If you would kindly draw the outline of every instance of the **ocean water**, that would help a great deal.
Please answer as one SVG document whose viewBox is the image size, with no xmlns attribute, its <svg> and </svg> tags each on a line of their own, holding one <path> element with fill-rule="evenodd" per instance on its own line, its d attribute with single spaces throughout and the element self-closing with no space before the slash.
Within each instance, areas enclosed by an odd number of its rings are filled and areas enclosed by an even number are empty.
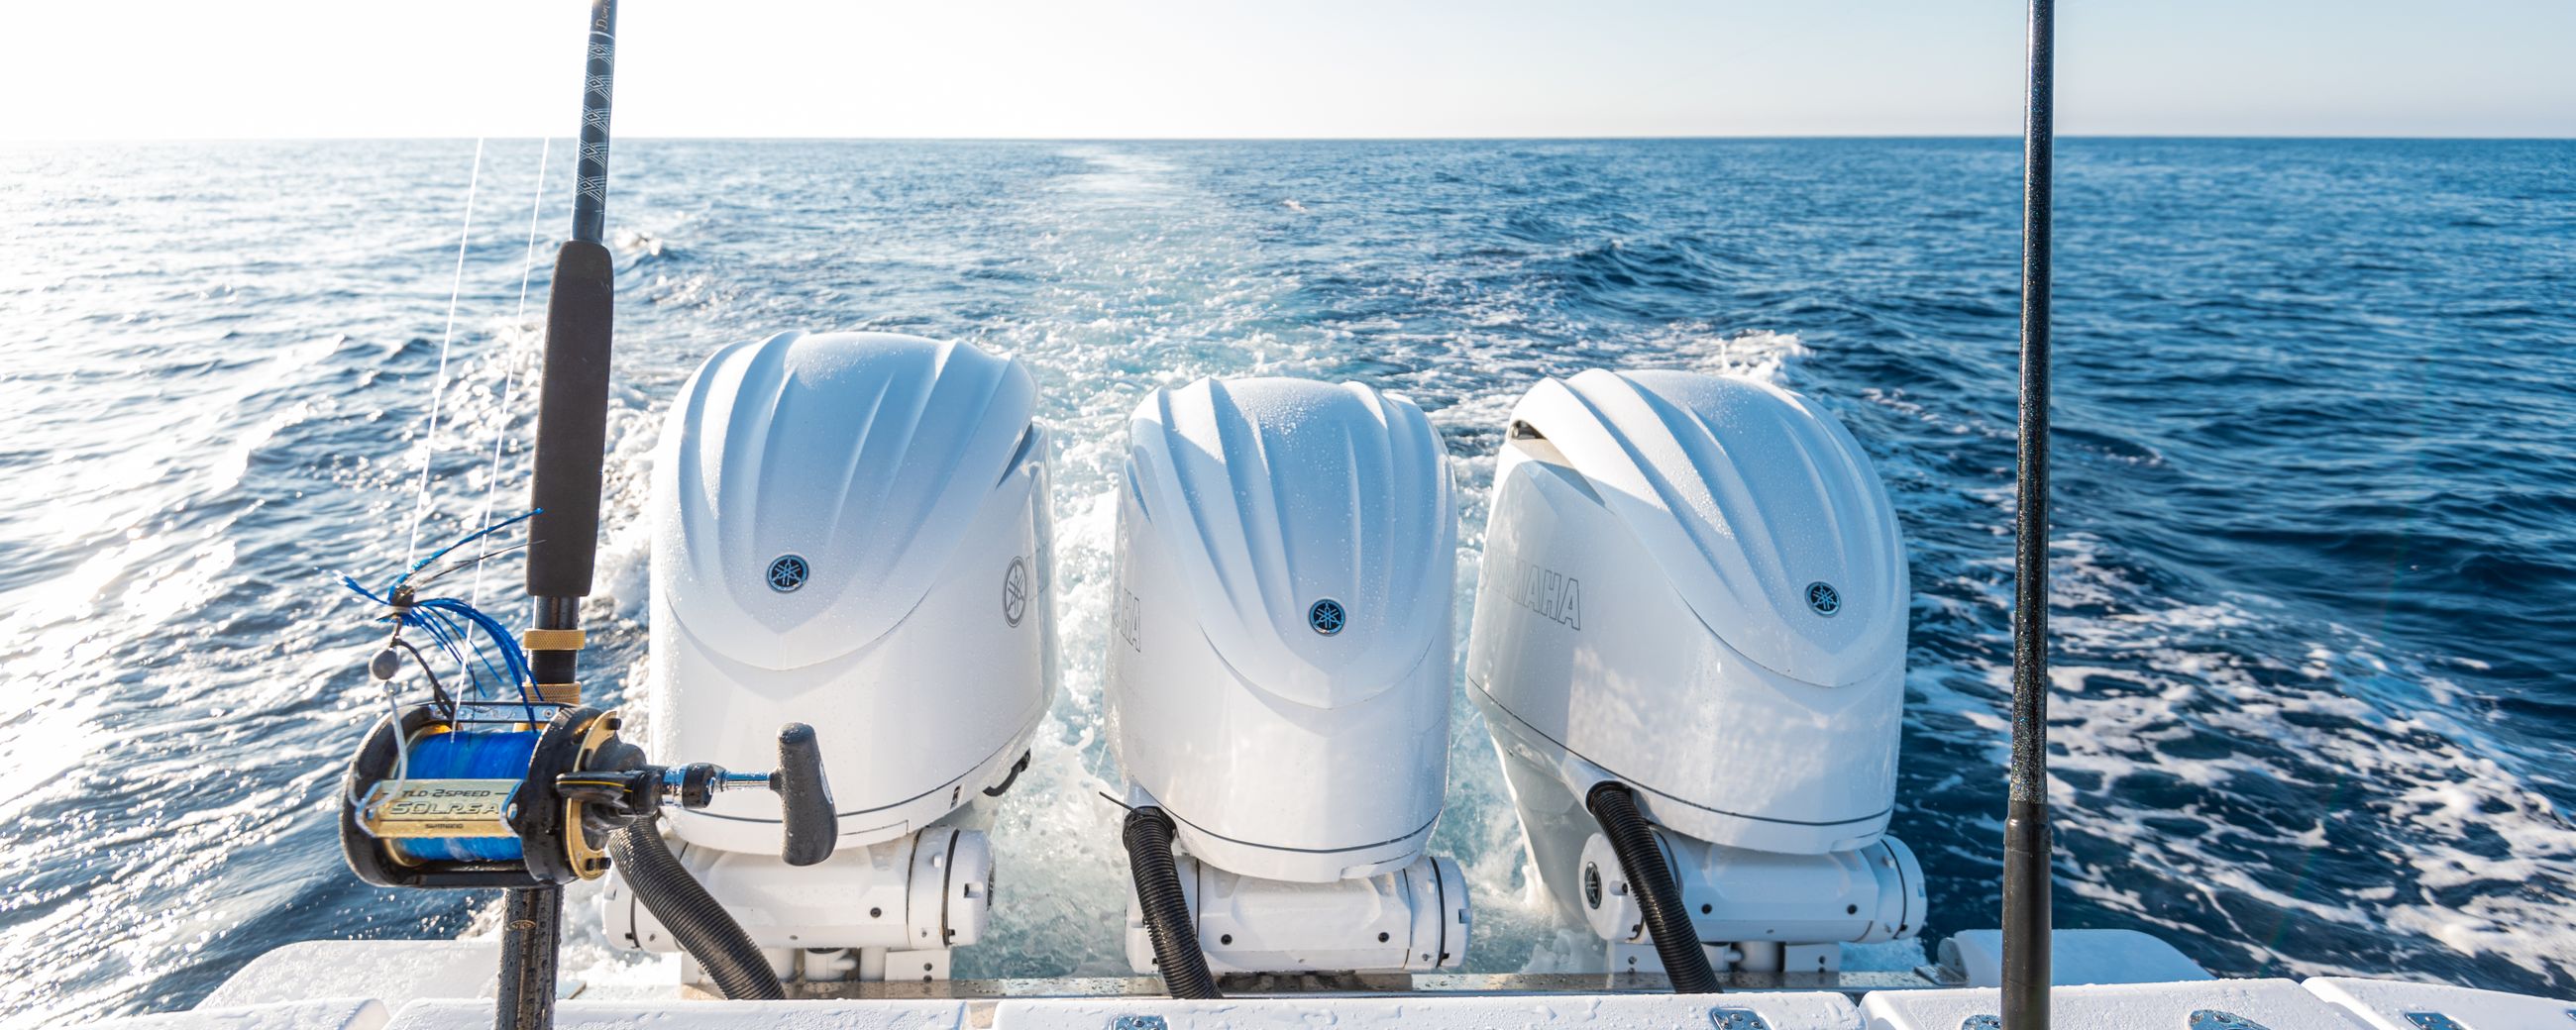
<svg viewBox="0 0 2576 1030">
<path fill-rule="evenodd" d="M 1464 499 L 1459 604 L 1466 611 L 1502 417 L 1534 379 L 1594 367 L 1682 367 L 1764 377 L 1823 400 L 1868 447 L 1902 515 L 1913 560 L 1913 636 L 1897 820 L 1931 875 L 1931 936 L 1995 923 L 2005 729 L 2019 153 L 2010 140 L 1218 143 L 620 142 L 610 212 L 620 275 L 618 379 L 591 686 L 611 698 L 637 683 L 645 647 L 643 477 L 662 409 L 693 365 L 719 345 L 784 329 L 883 329 L 971 341 L 1030 363 L 1058 438 L 1055 497 L 1065 684 L 1021 787 L 987 812 L 1009 891 L 988 944 L 960 953 L 961 976 L 1113 971 L 1123 884 L 1098 699 L 1120 430 L 1144 390 L 1209 374 L 1355 379 L 1415 397 L 1444 432 Z M 2576 337 L 2576 142 L 2068 140 L 2060 144 L 2054 746 L 2059 925 L 2147 929 L 2224 974 L 2390 973 L 2510 989 L 2576 992 Z M 546 259 L 568 225 L 568 145 L 515 142 L 446 141 L 19 146 L 0 150 L 0 861 L 0 1019 L 30 1023 L 188 1005 L 264 949 L 299 939 L 484 933 L 491 896 L 367 889 L 341 868 L 330 819 L 338 765 L 381 708 L 362 671 L 377 632 L 334 575 L 382 576 L 401 561 L 427 466 L 423 539 L 440 539 L 523 500 Z M 1577 969 L 1599 953 L 1534 893 L 1483 725 L 1461 699 L 1439 848 L 1460 858 L 1478 895 L 1473 970 Z M 584 887 L 572 892 L 570 967 L 612 976 Z M 514 564 L 466 587 L 520 624 Z"/>
</svg>

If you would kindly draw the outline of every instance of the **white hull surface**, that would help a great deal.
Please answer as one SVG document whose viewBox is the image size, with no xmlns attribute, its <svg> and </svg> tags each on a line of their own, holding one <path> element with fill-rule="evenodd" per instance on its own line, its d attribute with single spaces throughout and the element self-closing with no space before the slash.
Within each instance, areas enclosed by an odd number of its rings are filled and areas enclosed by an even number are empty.
<svg viewBox="0 0 2576 1030">
<path fill-rule="evenodd" d="M 1947 963 L 1909 973 L 1737 975 L 1727 993 L 1689 996 L 1661 993 L 1661 978 L 1611 974 L 1539 976 L 1428 975 L 1228 981 L 1236 995 L 1215 1002 L 1157 998 L 1161 984 L 1150 978 L 849 983 L 843 996 L 768 1002 L 715 1001 L 678 986 L 565 981 L 555 1023 L 564 1028 L 687 1030 L 882 1028 L 1027 1030 L 1341 1028 L 1650 1027 L 1734 1030 L 1958 1030 L 1986 1026 L 1999 1007 L 1999 991 L 1976 980 L 1990 970 L 1995 934 L 1961 934 L 1941 950 Z M 2561 1030 L 2576 1023 L 2568 1002 L 2438 984 L 2336 977 L 2229 980 L 2211 978 L 2159 940 L 2132 932 L 2072 930 L 2056 935 L 2053 1004 L 2057 1026 L 2104 1030 Z M 100 1022 L 94 1026 L 165 1030 L 461 1030 L 491 1026 L 495 943 L 477 941 L 364 941 L 291 944 L 257 959 L 191 1011 Z M 806 985 L 817 994 L 836 985 Z"/>
</svg>

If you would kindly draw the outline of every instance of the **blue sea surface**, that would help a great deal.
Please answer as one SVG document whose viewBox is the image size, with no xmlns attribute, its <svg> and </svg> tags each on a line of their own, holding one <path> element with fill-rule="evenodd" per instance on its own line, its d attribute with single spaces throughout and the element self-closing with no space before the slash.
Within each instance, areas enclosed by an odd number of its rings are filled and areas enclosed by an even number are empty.
<svg viewBox="0 0 2576 1030">
<path fill-rule="evenodd" d="M 2009 139 L 1605 142 L 958 143 L 630 141 L 617 144 L 610 213 L 620 295 L 607 512 L 588 687 L 614 699 L 641 681 L 646 528 L 637 520 L 660 413 L 694 364 L 719 345 L 787 329 L 881 329 L 972 341 L 1030 364 L 1059 440 L 1054 499 L 1066 681 L 1020 789 L 987 808 L 1006 890 L 985 943 L 960 952 L 959 976 L 1035 976 L 1122 970 L 1117 912 L 1126 900 L 1099 697 L 1120 432 L 1144 390 L 1209 374 L 1359 379 L 1416 398 L 1444 432 L 1463 493 L 1461 613 L 1471 597 L 1494 454 L 1511 400 L 1538 378 L 1592 368 L 1682 367 L 1765 377 L 1821 400 L 1871 451 L 1908 532 L 1915 599 L 1897 833 L 1931 875 L 1928 938 L 1996 923 L 2006 729 L 2020 153 Z M 2147 929 L 2224 975 L 2368 973 L 2576 996 L 2576 232 L 2576 142 L 2066 139 L 2059 144 L 2053 746 L 2059 926 Z M 332 822 L 339 767 L 383 702 L 362 671 L 380 631 L 335 575 L 380 581 L 402 562 L 427 464 L 426 541 L 523 506 L 547 259 L 569 225 L 569 145 L 520 142 L 443 141 L 24 145 L 0 150 L 0 876 L 0 1014 L 29 1023 L 188 1005 L 267 948 L 316 937 L 447 937 L 489 929 L 491 895 L 368 889 L 341 868 Z M 1470 970 L 1574 969 L 1601 962 L 1599 944 L 1535 893 L 1484 726 L 1461 699 L 1439 849 L 1459 857 L 1478 896 Z M 585 886 L 569 907 L 573 975 L 614 971 Z M 514 563 L 456 587 L 524 625 Z"/>
</svg>

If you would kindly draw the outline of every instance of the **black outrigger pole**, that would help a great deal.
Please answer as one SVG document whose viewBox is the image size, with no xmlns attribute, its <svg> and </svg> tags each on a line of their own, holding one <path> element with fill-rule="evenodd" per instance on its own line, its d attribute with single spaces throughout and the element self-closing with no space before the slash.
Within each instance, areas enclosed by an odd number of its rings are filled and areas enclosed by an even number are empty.
<svg viewBox="0 0 2576 1030">
<path fill-rule="evenodd" d="M 615 0 L 593 0 L 590 13 L 572 236 L 559 251 L 552 276 L 532 487 L 533 518 L 526 567 L 526 585 L 535 607 L 534 626 L 524 636 L 537 689 L 546 701 L 575 704 L 581 700 L 575 661 L 585 638 L 579 627 L 579 601 L 592 591 L 601 492 L 613 317 L 613 263 L 603 241 L 614 54 Z M 498 1011 L 513 1030 L 544 1030 L 552 1025 L 562 902 L 559 885 L 511 889 L 506 899 Z"/>
<path fill-rule="evenodd" d="M 2029 5 L 2018 437 L 2010 788 L 2005 834 L 2002 911 L 2004 950 L 2001 974 L 2001 1020 L 2004 1030 L 2046 1030 L 2050 1022 L 2052 845 L 2047 812 L 2047 628 L 2049 538 L 2049 401 L 2053 116 L 2053 0 L 2032 0 Z"/>
</svg>

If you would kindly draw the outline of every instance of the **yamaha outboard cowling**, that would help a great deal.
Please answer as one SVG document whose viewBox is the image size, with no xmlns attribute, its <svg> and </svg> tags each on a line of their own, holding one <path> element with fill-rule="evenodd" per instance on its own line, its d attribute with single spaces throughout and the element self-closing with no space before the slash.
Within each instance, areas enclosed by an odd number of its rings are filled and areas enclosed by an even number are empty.
<svg viewBox="0 0 2576 1030">
<path fill-rule="evenodd" d="M 1468 655 L 1469 696 L 1487 715 L 1539 874 L 1557 901 L 1609 940 L 1615 969 L 1645 970 L 1706 962 L 1698 971 L 1819 971 L 1838 969 L 1839 943 L 1905 938 L 1919 931 L 1924 903 L 1921 873 L 1908 849 L 1888 835 L 1902 712 L 1908 600 L 1906 561 L 1895 517 L 1868 459 L 1840 424 L 1796 394 L 1752 380 L 1687 373 L 1594 371 L 1539 383 L 1515 406 L 1498 466 Z"/>
<path fill-rule="evenodd" d="M 1173 842 L 1185 853 L 1168 865 L 1178 884 L 1142 880 L 1129 924 L 1129 959 L 1140 973 L 1160 969 L 1182 995 L 1175 964 L 1204 962 L 1214 972 L 1449 969 L 1464 961 L 1468 904 L 1455 862 L 1425 854 L 1444 794 L 1451 683 L 1456 508 L 1443 446 L 1419 407 L 1362 386 L 1286 379 L 1207 380 L 1151 394 L 1134 413 L 1120 501 L 1117 586 L 1107 682 L 1111 734 L 1138 813 L 1127 840 L 1140 875 L 1164 863 Z"/>
<path fill-rule="evenodd" d="M 942 820 L 1024 769 L 1032 733 L 1055 693 L 1054 615 L 1049 596 L 1047 433 L 1034 421 L 1035 384 L 1020 364 L 966 345 L 882 333 L 785 334 L 720 350 L 685 385 L 671 410 L 654 467 L 650 721 L 656 747 L 744 762 L 774 747 L 767 736 L 788 713 L 817 727 L 839 813 L 839 853 L 823 865 L 792 869 L 779 860 L 775 810 L 727 799 L 670 817 L 680 856 L 781 965 L 814 980 L 945 977 L 950 947 L 976 942 L 989 916 L 991 856 L 983 834 Z M 605 902 L 611 938 L 661 950 L 668 936 L 621 891 Z"/>
</svg>

